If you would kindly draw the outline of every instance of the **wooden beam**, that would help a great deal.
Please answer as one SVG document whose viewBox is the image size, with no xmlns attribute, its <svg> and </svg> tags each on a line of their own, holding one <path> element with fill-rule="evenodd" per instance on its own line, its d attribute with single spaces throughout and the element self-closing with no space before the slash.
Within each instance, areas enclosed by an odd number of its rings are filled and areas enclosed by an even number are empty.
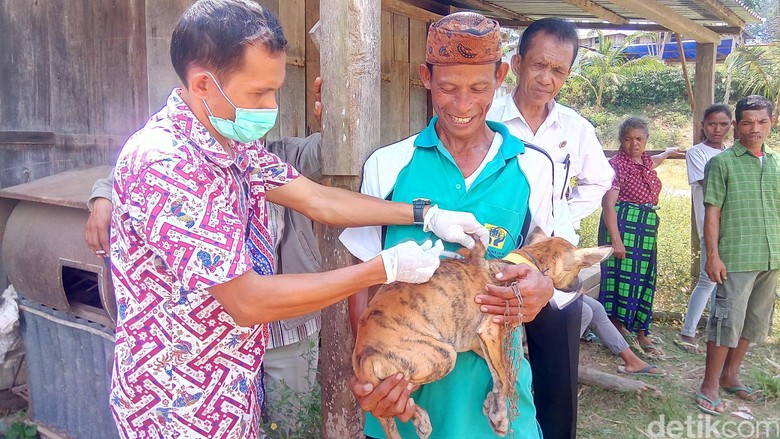
<svg viewBox="0 0 780 439">
<path fill-rule="evenodd" d="M 717 16 L 727 24 L 741 28 L 744 28 L 746 24 L 744 20 L 743 20 L 727 7 L 718 0 L 693 0 L 693 2 L 701 6 L 710 12 Z"/>
<path fill-rule="evenodd" d="M 322 96 L 323 105 L 321 154 L 323 182 L 329 186 L 345 188 L 355 191 L 359 189 L 362 166 L 370 153 L 379 146 L 380 132 L 380 65 L 381 0 L 330 0 L 321 3 L 319 23 L 313 29 L 315 42 L 323 55 L 320 60 L 321 74 L 323 79 Z M 356 403 L 347 383 L 352 374 L 351 355 L 354 344 L 348 317 L 347 301 L 343 300 L 322 311 L 320 364 L 322 391 L 321 439 L 334 439 L 363 437 L 363 413 Z M 317 225 L 315 229 L 319 238 L 323 270 L 331 270 L 352 265 L 353 257 L 340 243 L 338 238 L 342 229 Z"/>
<path fill-rule="evenodd" d="M 478 12 L 489 12 L 485 15 L 491 15 L 491 17 L 494 13 L 496 18 L 504 18 L 527 21 L 531 21 L 532 20 L 528 17 L 511 10 L 484 0 L 459 0 L 459 3 L 467 6 L 467 8 L 475 10 Z"/>
<path fill-rule="evenodd" d="M 659 24 L 667 28 L 672 31 L 685 35 L 701 43 L 720 43 L 720 35 L 689 19 L 683 16 L 656 0 L 609 0 L 613 4 L 631 10 L 639 16 Z"/>
<path fill-rule="evenodd" d="M 714 95 L 715 73 L 717 49 L 716 44 L 704 44 L 696 43 L 696 66 L 694 82 L 693 126 L 692 124 L 694 144 L 700 142 L 700 129 L 704 111 L 709 106 L 715 102 Z M 691 242 L 692 256 L 691 273 L 694 279 L 698 278 L 700 268 L 699 257 L 700 244 L 692 211 Z"/>
<path fill-rule="evenodd" d="M 584 11 L 590 13 L 596 17 L 613 24 L 620 25 L 624 25 L 628 23 L 628 19 L 590 0 L 563 0 L 564 2 L 580 8 Z"/>
<path fill-rule="evenodd" d="M 701 123 L 704 111 L 707 107 L 714 103 L 714 85 L 715 81 L 716 47 L 714 44 L 706 44 L 696 43 L 696 66 L 694 80 L 694 86 L 693 125 L 693 134 L 694 143 L 698 143 Z"/>
<path fill-rule="evenodd" d="M 628 23 L 624 25 L 617 25 L 610 23 L 585 21 L 587 22 L 575 22 L 573 24 L 579 29 L 608 30 L 628 30 L 654 32 L 671 31 L 666 27 L 658 24 L 638 23 Z M 720 35 L 741 35 L 744 30 L 737 27 L 729 26 L 703 26 L 706 28 Z M 526 27 L 530 25 L 533 21 L 510 20 L 497 18 L 502 27 L 515 28 Z"/>
<path fill-rule="evenodd" d="M 678 48 L 680 63 L 681 61 L 682 72 L 685 82 L 687 95 L 692 112 L 694 109 L 694 97 L 687 68 L 687 64 L 681 37 L 680 33 L 675 33 L 676 43 Z"/>
<path fill-rule="evenodd" d="M 307 33 L 305 47 L 306 93 L 306 135 L 321 131 L 321 125 L 314 115 L 314 105 L 315 97 L 313 93 L 313 85 L 316 77 L 320 76 L 320 54 L 311 37 L 311 33 Z M 306 0 L 305 5 L 305 29 L 311 29 L 319 20 L 320 0 Z"/>
<path fill-rule="evenodd" d="M 398 14 L 411 19 L 429 22 L 437 21 L 443 16 L 438 14 L 413 5 L 401 0 L 381 0 L 381 6 L 382 10 L 396 14 Z"/>
</svg>

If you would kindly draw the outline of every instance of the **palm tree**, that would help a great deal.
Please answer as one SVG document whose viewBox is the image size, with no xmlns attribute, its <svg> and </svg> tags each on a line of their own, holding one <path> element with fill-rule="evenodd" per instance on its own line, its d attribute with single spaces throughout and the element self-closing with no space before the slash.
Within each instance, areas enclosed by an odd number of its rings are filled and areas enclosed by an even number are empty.
<svg viewBox="0 0 780 439">
<path fill-rule="evenodd" d="M 740 92 L 746 95 L 753 94 L 759 94 L 774 102 L 775 114 L 780 114 L 780 67 L 780 44 L 776 44 L 748 46 L 740 46 L 727 57 L 726 65 L 729 72 L 736 72 L 742 79 Z"/>
<path fill-rule="evenodd" d="M 650 36 L 655 37 L 655 33 L 637 33 L 628 35 L 620 44 L 613 45 L 612 38 L 604 37 L 602 32 L 598 30 L 598 48 L 582 48 L 581 63 L 579 69 L 574 76 L 584 79 L 593 91 L 596 99 L 595 110 L 601 110 L 603 96 L 607 87 L 611 85 L 619 85 L 623 79 L 636 73 L 659 69 L 663 67 L 663 63 L 656 58 L 649 56 L 633 59 L 627 58 L 625 52 L 628 46 L 642 37 Z"/>
</svg>

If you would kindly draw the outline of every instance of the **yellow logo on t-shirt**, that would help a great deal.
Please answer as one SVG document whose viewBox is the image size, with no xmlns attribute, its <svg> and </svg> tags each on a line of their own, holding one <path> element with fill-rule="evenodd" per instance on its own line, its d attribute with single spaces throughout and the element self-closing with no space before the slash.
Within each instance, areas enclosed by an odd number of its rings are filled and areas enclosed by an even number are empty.
<svg viewBox="0 0 780 439">
<path fill-rule="evenodd" d="M 508 234 L 508 230 L 502 227 L 486 223 L 485 226 L 489 233 L 489 238 L 488 247 L 494 248 L 501 251 L 506 240 Z"/>
</svg>

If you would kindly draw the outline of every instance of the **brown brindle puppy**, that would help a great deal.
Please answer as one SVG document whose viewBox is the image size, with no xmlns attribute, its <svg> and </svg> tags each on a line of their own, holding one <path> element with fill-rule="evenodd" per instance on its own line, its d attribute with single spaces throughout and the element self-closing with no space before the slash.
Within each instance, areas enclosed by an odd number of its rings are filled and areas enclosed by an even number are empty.
<svg viewBox="0 0 780 439">
<path fill-rule="evenodd" d="M 486 397 L 483 410 L 496 434 L 505 436 L 509 428 L 509 418 L 506 403 L 515 383 L 509 382 L 510 373 L 503 350 L 505 327 L 492 321 L 492 316 L 483 314 L 474 297 L 483 292 L 487 284 L 502 284 L 494 276 L 510 263 L 504 260 L 485 260 L 485 248 L 480 243 L 463 259 L 445 259 L 429 282 L 421 284 L 394 283 L 381 287 L 361 317 L 353 357 L 353 367 L 358 380 L 376 385 L 386 378 L 401 372 L 416 387 L 441 379 L 454 369 L 457 353 L 472 350 L 486 360 L 493 380 L 493 388 Z M 548 238 L 540 233 L 533 233 L 528 245 L 514 252 L 516 261 L 523 261 L 548 275 L 557 289 L 567 291 L 576 287 L 578 275 L 581 269 L 598 263 L 610 255 L 612 250 L 610 246 L 580 250 L 561 238 Z M 412 421 L 421 439 L 429 438 L 432 429 L 427 412 L 417 405 Z M 401 439 L 394 418 L 379 418 L 388 439 Z"/>
</svg>

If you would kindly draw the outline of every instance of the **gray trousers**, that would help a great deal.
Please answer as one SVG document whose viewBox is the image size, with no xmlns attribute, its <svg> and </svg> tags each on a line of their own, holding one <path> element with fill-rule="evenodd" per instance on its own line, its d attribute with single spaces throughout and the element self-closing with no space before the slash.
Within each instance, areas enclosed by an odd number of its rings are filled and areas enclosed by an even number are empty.
<svg viewBox="0 0 780 439">
<path fill-rule="evenodd" d="M 604 345 L 608 348 L 616 355 L 628 348 L 628 344 L 609 318 L 602 304 L 598 301 L 588 296 L 583 296 L 582 318 L 580 336 L 590 324 L 592 329 L 601 340 Z"/>
</svg>

